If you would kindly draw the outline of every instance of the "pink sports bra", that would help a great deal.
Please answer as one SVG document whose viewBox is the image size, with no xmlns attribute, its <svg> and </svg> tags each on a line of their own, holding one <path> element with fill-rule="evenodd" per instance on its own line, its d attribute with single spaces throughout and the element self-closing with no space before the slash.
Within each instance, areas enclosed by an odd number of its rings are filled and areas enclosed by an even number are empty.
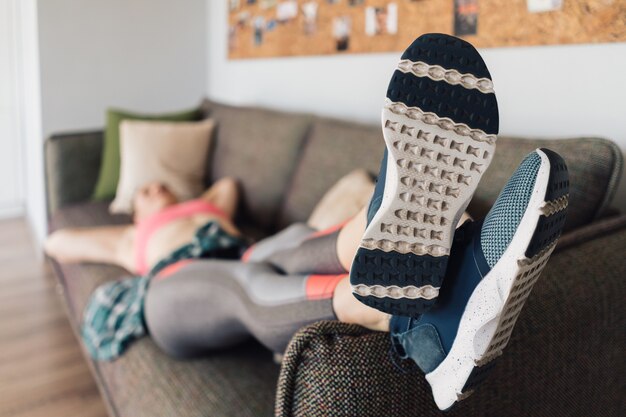
<svg viewBox="0 0 626 417">
<path fill-rule="evenodd" d="M 224 218 L 228 217 L 224 212 L 212 204 L 202 199 L 195 199 L 168 207 L 142 221 L 137 224 L 135 247 L 135 261 L 138 274 L 144 275 L 149 272 L 149 266 L 146 257 L 146 253 L 149 240 L 153 233 L 161 227 L 175 220 L 192 216 L 198 214 L 212 214 Z"/>
</svg>

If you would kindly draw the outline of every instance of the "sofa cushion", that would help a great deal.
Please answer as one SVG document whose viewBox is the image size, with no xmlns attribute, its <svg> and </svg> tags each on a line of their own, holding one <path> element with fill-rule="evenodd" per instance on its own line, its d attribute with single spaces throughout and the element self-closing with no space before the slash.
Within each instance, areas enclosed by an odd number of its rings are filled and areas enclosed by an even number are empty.
<svg viewBox="0 0 626 417">
<path fill-rule="evenodd" d="M 123 356 L 114 362 L 96 363 L 97 371 L 105 385 L 110 403 L 120 416 L 146 417 L 169 416 L 255 417 L 272 415 L 279 368 L 272 360 L 271 354 L 256 343 L 248 343 L 226 350 L 214 353 L 202 359 L 184 360 L 175 360 L 162 353 L 150 338 L 145 337 L 132 345 Z"/>
<path fill-rule="evenodd" d="M 199 197 L 205 190 L 205 176 L 207 169 L 208 152 L 212 138 L 215 122 L 210 119 L 196 122 L 172 122 L 124 120 L 120 126 L 120 139 L 121 161 L 120 174 L 115 197 L 109 208 L 114 213 L 132 213 L 134 209 L 134 198 L 137 192 L 149 183 L 157 181 L 164 185 L 180 202 Z"/>
<path fill-rule="evenodd" d="M 244 199 L 242 215 L 253 220 L 268 230 L 272 229 L 288 183 L 295 165 L 310 122 L 310 117 L 306 115 L 292 114 L 257 108 L 233 107 L 214 103 L 211 108 L 211 118 L 217 122 L 216 145 L 210 178 L 214 180 L 228 176 L 237 178 L 241 182 Z"/>
<path fill-rule="evenodd" d="M 302 157 L 287 192 L 287 196 L 279 216 L 279 226 L 283 227 L 295 221 L 306 221 L 314 208 L 329 188 L 345 175 L 358 168 L 362 168 L 371 173 L 377 174 L 384 147 L 384 143 L 380 127 L 323 118 L 318 118 L 313 123 L 306 143 L 304 147 Z"/>
<path fill-rule="evenodd" d="M 496 152 L 489 168 L 480 183 L 468 210 L 473 216 L 480 218 L 485 215 L 497 197 L 501 189 L 526 154 L 537 148 L 544 147 L 559 153 L 568 165 L 570 180 L 570 195 L 565 231 L 569 231 L 593 221 L 606 209 L 615 191 L 622 164 L 621 152 L 613 142 L 599 138 L 553 139 L 530 139 L 499 137 Z"/>
<path fill-rule="evenodd" d="M 107 112 L 107 120 L 99 178 L 94 191 L 93 197 L 98 200 L 105 200 L 113 197 L 118 183 L 120 166 L 120 123 L 124 120 L 150 120 L 173 121 L 190 121 L 199 120 L 202 115 L 201 109 L 197 108 L 173 113 L 154 115 L 139 114 L 117 109 L 109 109 Z"/>
<path fill-rule="evenodd" d="M 54 212 L 49 220 L 49 228 L 50 232 L 64 228 L 77 227 L 92 227 L 108 225 L 120 225 L 129 224 L 133 221 L 130 215 L 122 214 L 111 214 L 108 209 L 110 203 L 106 201 L 89 201 L 89 202 L 67 205 Z"/>
<path fill-rule="evenodd" d="M 362 169 L 357 169 L 342 178 L 326 192 L 317 204 L 307 222 L 308 226 L 314 229 L 320 230 L 324 230 L 342 223 L 355 216 L 369 200 L 375 186 L 371 175 L 366 171 Z"/>
</svg>

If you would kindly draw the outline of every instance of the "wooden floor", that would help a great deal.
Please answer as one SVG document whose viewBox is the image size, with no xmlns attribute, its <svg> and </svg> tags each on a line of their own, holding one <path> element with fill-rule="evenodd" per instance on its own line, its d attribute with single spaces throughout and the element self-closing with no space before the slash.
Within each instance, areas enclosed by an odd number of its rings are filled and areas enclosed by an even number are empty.
<svg viewBox="0 0 626 417">
<path fill-rule="evenodd" d="M 108 415 L 70 326 L 55 288 L 55 282 L 47 265 L 42 261 L 37 261 L 27 226 L 23 220 L 1 220 L 0 225 L 0 417 L 51 417 L 60 416 L 103 417 Z"/>
</svg>

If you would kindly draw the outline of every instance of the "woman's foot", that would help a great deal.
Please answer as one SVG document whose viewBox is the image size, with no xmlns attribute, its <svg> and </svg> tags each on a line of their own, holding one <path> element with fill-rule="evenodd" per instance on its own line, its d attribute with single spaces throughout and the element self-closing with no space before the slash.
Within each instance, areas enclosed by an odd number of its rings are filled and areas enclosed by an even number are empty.
<svg viewBox="0 0 626 417">
<path fill-rule="evenodd" d="M 351 283 L 354 296 L 367 305 L 388 313 L 415 317 L 433 305 L 445 274 L 455 229 L 494 153 L 498 123 L 498 108 L 489 72 L 478 52 L 467 42 L 448 35 L 428 34 L 420 37 L 405 51 L 391 80 L 382 114 L 382 124 L 386 147 L 376 188 L 369 207 L 366 229 L 351 268 Z"/>
<path fill-rule="evenodd" d="M 357 324 L 371 330 L 378 331 L 389 332 L 389 323 L 392 315 L 387 314 L 363 304 L 354 298 L 352 294 L 349 281 L 346 276 L 346 279 L 340 281 L 336 287 L 333 294 L 333 309 L 337 318 L 341 322 L 351 324 Z"/>
<path fill-rule="evenodd" d="M 560 155 L 546 149 L 539 149 L 526 157 L 504 188 L 484 222 L 467 222 L 457 231 L 446 278 L 437 305 L 417 319 L 393 316 L 390 327 L 395 344 L 420 366 L 432 388 L 435 401 L 440 409 L 448 409 L 457 401 L 467 397 L 483 379 L 507 344 L 518 316 L 532 288 L 542 271 L 557 242 L 565 221 L 569 186 L 567 168 Z"/>
</svg>

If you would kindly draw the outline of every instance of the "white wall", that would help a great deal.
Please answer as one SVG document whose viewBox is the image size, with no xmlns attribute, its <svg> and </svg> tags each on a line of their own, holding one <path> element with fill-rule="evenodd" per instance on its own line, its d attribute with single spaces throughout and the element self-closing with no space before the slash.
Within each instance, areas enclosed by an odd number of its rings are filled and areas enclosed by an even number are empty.
<svg viewBox="0 0 626 417">
<path fill-rule="evenodd" d="M 40 243 L 45 235 L 46 229 L 45 193 L 43 170 L 43 154 L 42 137 L 38 39 L 37 16 L 37 0 L 15 0 L 14 4 L 18 5 L 16 17 L 16 21 L 19 26 L 18 88 L 19 94 L 18 118 L 19 122 L 18 133 L 22 142 L 23 158 L 24 192 L 27 218 L 37 242 Z"/>
<path fill-rule="evenodd" d="M 23 197 L 21 151 L 22 142 L 19 136 L 19 125 L 18 114 L 19 98 L 17 86 L 18 74 L 18 36 L 19 26 L 16 21 L 17 11 L 17 0 L 0 0 L 0 218 L 15 217 L 23 214 Z"/>
<path fill-rule="evenodd" d="M 555 137 L 594 135 L 610 138 L 620 145 L 622 153 L 626 153 L 626 84 L 623 80 L 626 69 L 626 43 L 615 44 L 486 49 L 481 52 L 490 69 L 498 95 L 501 133 L 508 135 Z M 281 109 L 312 112 L 374 123 L 378 121 L 382 99 L 385 95 L 387 85 L 398 59 L 399 53 L 318 57 L 307 57 L 227 61 L 227 1 L 208 1 L 209 50 L 208 59 L 208 95 L 217 100 L 238 104 L 259 104 Z M 626 178 L 622 178 L 621 186 L 614 204 L 626 211 Z"/>
<path fill-rule="evenodd" d="M 110 0 L 104 1 L 86 0 L 18 0 L 21 8 L 22 56 L 22 102 L 21 128 L 25 143 L 26 201 L 27 214 L 36 236 L 41 242 L 47 229 L 43 164 L 43 138 L 55 132 L 100 128 L 104 125 L 106 108 L 113 106 L 148 112 L 158 112 L 188 108 L 198 104 L 206 91 L 207 41 L 206 0 L 186 0 L 183 4 L 166 0 Z"/>
<path fill-rule="evenodd" d="M 39 33 L 41 61 L 42 113 L 44 134 L 61 131 L 96 128 L 103 125 L 106 107 L 113 106 L 150 112 L 176 110 L 197 105 L 203 96 L 206 86 L 206 6 L 204 0 L 187 0 L 180 2 L 165 0 L 39 0 Z"/>
</svg>

